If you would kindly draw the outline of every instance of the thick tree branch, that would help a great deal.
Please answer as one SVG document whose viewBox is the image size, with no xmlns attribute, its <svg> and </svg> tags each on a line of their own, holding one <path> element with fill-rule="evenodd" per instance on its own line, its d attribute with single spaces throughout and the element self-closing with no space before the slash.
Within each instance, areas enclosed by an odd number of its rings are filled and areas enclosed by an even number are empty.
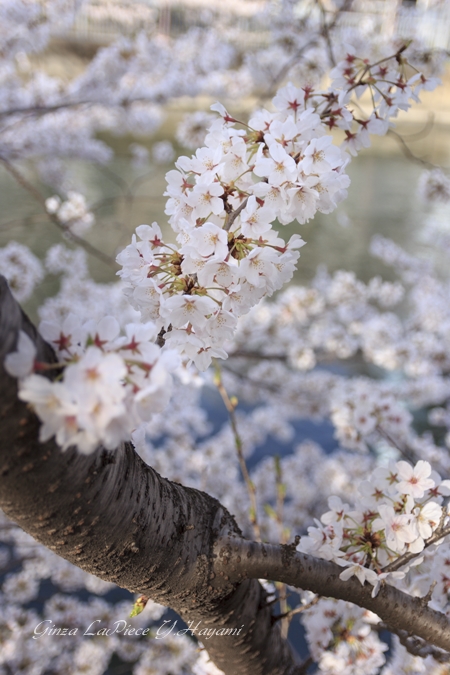
<svg viewBox="0 0 450 675">
<path fill-rule="evenodd" d="M 215 570 L 231 581 L 249 578 L 259 578 L 281 581 L 295 587 L 311 591 L 320 595 L 348 601 L 375 612 L 395 633 L 402 629 L 410 635 L 415 635 L 435 646 L 450 652 L 450 622 L 446 615 L 431 609 L 419 598 L 410 596 L 390 585 L 382 585 L 377 596 L 372 599 L 371 594 L 373 587 L 366 583 L 363 587 L 355 577 L 343 582 L 339 577 L 343 568 L 334 563 L 298 552 L 290 545 L 285 546 L 257 543 L 233 536 L 215 542 Z"/>
<path fill-rule="evenodd" d="M 64 454 L 54 441 L 38 443 L 39 421 L 29 408 L 17 398 L 17 381 L 4 373 L 3 364 L 5 355 L 15 349 L 19 330 L 24 330 L 36 343 L 38 361 L 55 362 L 53 351 L 40 337 L 11 295 L 4 278 L 0 277 L 0 482 L 0 508 L 39 542 L 86 571 L 170 606 L 187 621 L 201 621 L 204 628 L 242 629 L 240 635 L 217 635 L 208 639 L 208 652 L 215 663 L 228 675 L 295 675 L 296 668 L 290 648 L 281 637 L 278 624 L 273 624 L 264 589 L 257 580 L 232 581 L 214 572 L 212 551 L 215 538 L 241 534 L 233 518 L 219 502 L 207 494 L 167 481 L 145 464 L 128 443 L 111 453 L 101 448 L 87 457 L 71 447 Z"/>
<path fill-rule="evenodd" d="M 19 330 L 24 330 L 36 342 L 38 361 L 55 362 L 55 356 L 12 297 L 4 279 L 0 277 L 0 437 L 2 441 L 0 460 L 0 505 L 7 515 L 38 541 L 84 570 L 172 607 L 186 620 L 200 621 L 205 628 L 243 628 L 240 636 L 216 635 L 208 640 L 208 650 L 213 661 L 228 675 L 294 675 L 298 670 L 287 643 L 280 638 L 279 622 L 273 620 L 266 593 L 256 579 L 263 578 L 279 581 L 326 596 L 344 599 L 371 610 L 396 632 L 404 630 L 442 649 L 450 651 L 450 623 L 447 617 L 424 606 L 420 599 L 409 596 L 390 586 L 383 586 L 376 598 L 371 598 L 371 587 L 361 586 L 357 580 L 339 580 L 342 569 L 335 564 L 296 552 L 293 546 L 268 545 L 244 540 L 234 519 L 219 502 L 206 494 L 168 481 L 146 465 L 127 443 L 111 453 L 101 448 L 86 457 L 72 448 L 63 453 L 53 441 L 42 443 L 37 442 L 39 422 L 30 409 L 17 398 L 17 382 L 3 370 L 4 356 L 15 348 Z"/>
</svg>

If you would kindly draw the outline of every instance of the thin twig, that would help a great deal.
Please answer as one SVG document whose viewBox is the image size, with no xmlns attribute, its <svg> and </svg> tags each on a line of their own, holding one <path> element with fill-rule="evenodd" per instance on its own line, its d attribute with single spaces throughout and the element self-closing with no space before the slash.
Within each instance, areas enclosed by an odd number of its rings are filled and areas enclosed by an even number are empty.
<svg viewBox="0 0 450 675">
<path fill-rule="evenodd" d="M 305 605 L 300 605 L 294 609 L 291 610 L 283 614 L 273 617 L 275 621 L 286 618 L 290 619 L 291 621 L 292 617 L 305 611 L 309 609 L 318 603 L 322 596 L 317 595 L 312 601 Z"/>
<path fill-rule="evenodd" d="M 36 106 L 11 108 L 7 110 L 0 111 L 0 119 L 6 117 L 17 115 L 37 115 L 37 116 L 49 114 L 61 110 L 75 108 L 81 106 L 93 106 L 97 105 L 105 107 L 106 106 L 114 107 L 121 106 L 127 108 L 135 103 L 154 103 L 155 101 L 148 97 L 137 97 L 130 99 L 121 100 L 116 102 L 97 100 L 68 101 L 48 106 L 34 105 Z M 166 100 L 160 97 L 157 102 L 161 104 Z"/>
<path fill-rule="evenodd" d="M 134 189 L 151 178 L 154 177 L 155 173 L 155 168 L 151 168 L 150 170 L 140 176 L 136 177 L 133 181 L 131 185 L 130 190 L 133 194 L 134 196 Z"/>
<path fill-rule="evenodd" d="M 104 198 L 94 203 L 89 209 L 92 212 L 96 212 L 102 208 L 116 202 L 119 202 L 125 198 L 122 194 Z M 164 198 L 155 196 L 147 195 L 133 195 L 133 201 L 140 201 L 149 202 L 161 200 Z"/>
<path fill-rule="evenodd" d="M 134 202 L 134 194 L 132 190 L 127 181 L 106 166 L 100 164 L 99 168 L 104 174 L 107 177 L 114 183 L 122 190 L 124 199 L 126 212 L 125 213 L 125 222 L 131 222 L 131 219 Z"/>
<path fill-rule="evenodd" d="M 113 259 L 92 245 L 87 241 L 72 232 L 69 227 L 63 225 L 54 214 L 48 213 L 44 198 L 38 190 L 24 177 L 22 173 L 5 158 L 0 156 L 0 161 L 5 168 L 28 193 L 32 195 L 35 200 L 39 203 L 47 215 L 50 221 L 56 225 L 69 239 L 83 248 L 87 252 L 109 266 L 117 270 L 117 265 Z"/>
<path fill-rule="evenodd" d="M 238 358 L 246 358 L 262 360 L 272 360 L 287 361 L 287 354 L 263 354 L 257 351 L 243 350 L 237 350 L 229 354 L 229 358 L 235 357 Z"/>
<path fill-rule="evenodd" d="M 286 488 L 283 482 L 282 469 L 279 455 L 275 455 L 274 460 L 274 464 L 276 487 L 276 519 L 280 529 L 280 543 L 284 545 L 287 543 L 287 534 L 284 527 L 284 504 L 286 492 Z M 287 600 L 287 584 L 278 581 L 276 585 L 279 591 L 281 617 L 281 634 L 284 639 L 287 639 L 289 630 L 290 620 L 290 612 Z"/>
<path fill-rule="evenodd" d="M 322 29 L 321 33 L 325 40 L 327 45 L 328 55 L 331 63 L 335 68 L 336 64 L 336 60 L 334 55 L 333 50 L 330 34 L 330 26 L 326 22 L 326 14 L 325 9 L 321 0 L 316 0 L 321 12 L 322 22 Z"/>
<path fill-rule="evenodd" d="M 104 165 L 96 165 L 101 172 L 121 189 L 126 199 L 133 195 L 132 194 L 127 181 L 113 171 L 108 167 Z"/>
<path fill-rule="evenodd" d="M 376 426 L 376 430 L 386 441 L 400 452 L 402 456 L 410 462 L 415 463 L 421 459 L 412 448 L 403 447 L 387 432 L 380 426 Z M 447 471 L 442 465 L 438 464 L 435 467 L 439 474 L 441 474 L 445 479 L 447 476 Z"/>
<path fill-rule="evenodd" d="M 237 209 L 226 216 L 223 228 L 225 231 L 229 231 L 233 223 L 238 216 L 243 210 L 246 206 L 248 201 L 248 196 Z"/>
<path fill-rule="evenodd" d="M 26 115 L 44 115 L 64 109 L 85 105 L 92 105 L 100 102 L 85 100 L 87 101 L 68 102 L 47 106 L 39 106 L 39 105 L 28 107 L 20 107 L 8 109 L 9 110 L 0 111 L 0 118 L 21 114 Z"/>
<path fill-rule="evenodd" d="M 413 463 L 418 461 L 417 455 L 413 449 L 407 448 L 402 447 L 393 437 L 380 426 L 378 425 L 376 429 L 380 436 L 384 438 L 390 445 L 398 450 L 404 458 Z"/>
<path fill-rule="evenodd" d="M 420 598 L 422 606 L 427 607 L 430 602 L 431 601 L 434 590 L 437 584 L 438 583 L 436 579 L 435 579 L 431 584 L 429 589 L 425 596 L 424 596 Z"/>
<path fill-rule="evenodd" d="M 289 59 L 272 79 L 265 93 L 260 97 L 263 99 L 270 97 L 273 93 L 274 89 L 278 84 L 288 73 L 291 69 L 301 58 L 304 52 L 317 44 L 317 38 L 315 38 L 306 43 L 295 52 L 293 56 Z"/>
<path fill-rule="evenodd" d="M 401 134 L 401 137 L 406 141 L 413 141 L 420 140 L 425 137 L 429 135 L 430 132 L 433 128 L 435 124 L 435 116 L 433 112 L 429 112 L 426 123 L 420 131 L 409 134 Z"/>
<path fill-rule="evenodd" d="M 392 129 L 387 130 L 387 135 L 393 137 L 400 145 L 404 155 L 409 159 L 423 166 L 430 168 L 442 168 L 437 165 L 429 161 L 419 157 L 413 153 L 407 144 L 404 138 L 397 132 Z"/>
<path fill-rule="evenodd" d="M 16 228 L 17 226 L 21 226 L 25 224 L 34 224 L 34 221 L 37 220 L 48 221 L 47 214 L 37 213 L 39 214 L 32 214 L 25 216 L 21 218 L 17 218 L 4 222 L 0 224 L 0 230 L 5 231 L 11 228 Z"/>
<path fill-rule="evenodd" d="M 438 528 L 432 536 L 424 542 L 424 549 L 418 553 L 405 553 L 394 561 L 382 568 L 381 572 L 392 572 L 397 570 L 409 563 L 421 555 L 425 549 L 439 541 L 450 534 L 450 524 L 446 528 Z"/>
<path fill-rule="evenodd" d="M 257 514 L 256 488 L 250 477 L 243 453 L 243 446 L 241 437 L 238 430 L 236 416 L 235 412 L 237 401 L 230 399 L 222 381 L 220 366 L 216 362 L 216 370 L 214 378 L 214 382 L 222 398 L 229 415 L 230 422 L 234 437 L 237 453 L 242 475 L 247 488 L 251 506 L 250 509 L 250 519 L 256 540 L 259 542 L 261 541 L 261 534 Z"/>
<path fill-rule="evenodd" d="M 232 368 L 230 368 L 228 364 L 224 364 L 224 369 L 229 373 L 245 383 L 251 385 L 272 393 L 278 393 L 280 389 L 280 385 L 272 385 L 264 380 L 258 380 L 252 379 L 246 374 L 237 371 Z"/>
<path fill-rule="evenodd" d="M 318 44 L 318 37 L 314 37 L 297 50 L 294 54 L 282 67 L 272 79 L 265 93 L 261 98 L 266 98 L 272 95 L 274 89 L 284 77 L 288 74 L 291 69 L 301 58 L 308 49 Z M 332 21 L 326 26 L 326 30 L 329 36 L 330 31 L 333 30 L 337 23 L 341 14 L 346 11 L 350 6 L 353 0 L 346 0 L 341 8 L 337 10 Z"/>
</svg>

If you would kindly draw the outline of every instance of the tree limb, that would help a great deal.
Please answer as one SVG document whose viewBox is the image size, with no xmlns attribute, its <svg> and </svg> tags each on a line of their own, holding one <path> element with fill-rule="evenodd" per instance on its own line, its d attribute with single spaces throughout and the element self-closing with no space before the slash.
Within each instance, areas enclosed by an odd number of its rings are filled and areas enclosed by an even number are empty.
<svg viewBox="0 0 450 675">
<path fill-rule="evenodd" d="M 17 381 L 6 374 L 3 365 L 5 355 L 15 349 L 19 330 L 24 330 L 36 344 L 38 361 L 54 363 L 56 359 L 51 347 L 45 343 L 10 293 L 5 279 L 0 276 L 0 436 L 2 440 L 0 456 L 0 506 L 7 515 L 38 541 L 82 569 L 173 608 L 187 621 L 201 622 L 201 628 L 243 629 L 240 635 L 215 635 L 207 640 L 209 654 L 214 662 L 228 675 L 295 675 L 296 667 L 290 648 L 280 635 L 279 625 L 272 622 L 271 607 L 266 606 L 266 593 L 257 580 L 233 581 L 214 572 L 212 551 L 215 538 L 241 534 L 235 520 L 218 501 L 205 493 L 173 483 L 161 477 L 141 460 L 130 444 L 124 444 L 112 453 L 100 447 L 94 454 L 82 455 L 72 447 L 63 453 L 53 440 L 43 443 L 38 442 L 39 421 L 27 405 L 17 398 Z"/>
<path fill-rule="evenodd" d="M 279 622 L 274 622 L 264 589 L 256 579 L 263 578 L 280 581 L 328 597 L 341 598 L 373 611 L 395 631 L 404 630 L 450 652 L 450 623 L 446 616 L 422 605 L 421 601 L 387 585 L 383 586 L 376 598 L 371 598 L 371 587 L 361 586 L 357 580 L 341 581 L 338 576 L 342 570 L 336 564 L 297 552 L 293 546 L 270 545 L 244 540 L 234 519 L 220 503 L 209 495 L 164 479 L 142 461 L 130 444 L 124 444 L 112 453 L 100 447 L 94 454 L 82 455 L 73 447 L 63 453 L 53 440 L 43 443 L 38 443 L 39 421 L 31 410 L 17 398 L 17 381 L 6 374 L 3 365 L 5 355 L 15 349 L 19 330 L 24 330 L 36 344 L 38 361 L 54 363 L 56 359 L 51 347 L 45 343 L 10 293 L 5 280 L 0 276 L 0 437 L 2 441 L 0 460 L 0 506 L 8 516 L 41 543 L 84 570 L 171 607 L 187 621 L 201 621 L 203 628 L 243 629 L 240 635 L 215 635 L 208 640 L 208 651 L 213 661 L 228 675 L 293 675 L 299 672 L 287 642 L 280 637 Z"/>
<path fill-rule="evenodd" d="M 363 587 L 355 577 L 343 582 L 339 577 L 343 569 L 335 563 L 298 552 L 290 545 L 282 546 L 249 541 L 232 535 L 221 541 L 217 539 L 214 549 L 216 557 L 215 569 L 220 574 L 225 574 L 230 581 L 254 578 L 282 581 L 289 585 L 316 593 L 322 596 L 345 600 L 374 612 L 395 632 L 403 629 L 410 635 L 415 635 L 435 646 L 450 652 L 450 622 L 447 616 L 424 605 L 421 598 L 410 596 L 394 587 L 386 584 L 382 585 L 376 598 L 371 598 L 372 586 L 366 583 Z"/>
<path fill-rule="evenodd" d="M 438 650 L 417 637 L 411 636 L 405 631 L 399 631 L 396 633 L 399 638 L 400 642 L 411 655 L 423 658 L 430 656 L 440 663 L 448 663 L 450 660 L 450 654 Z"/>
</svg>

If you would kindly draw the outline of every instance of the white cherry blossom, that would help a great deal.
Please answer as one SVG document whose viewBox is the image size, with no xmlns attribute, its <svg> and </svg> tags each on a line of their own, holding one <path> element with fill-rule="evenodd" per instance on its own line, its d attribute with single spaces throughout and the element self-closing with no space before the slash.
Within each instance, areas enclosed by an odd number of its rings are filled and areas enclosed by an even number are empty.
<svg viewBox="0 0 450 675">
<path fill-rule="evenodd" d="M 380 517 L 375 520 L 372 526 L 374 530 L 383 529 L 386 531 L 386 540 L 388 546 L 397 552 L 403 552 L 405 544 L 409 544 L 416 540 L 418 535 L 417 526 L 413 517 L 409 514 L 397 514 L 392 506 L 385 504 L 378 507 Z"/>
<path fill-rule="evenodd" d="M 258 176 L 267 177 L 269 184 L 277 187 L 286 182 L 291 182 L 295 180 L 297 174 L 295 161 L 285 150 L 280 144 L 275 142 L 269 146 L 269 157 L 265 157 L 260 153 L 255 163 L 253 171 Z"/>
<path fill-rule="evenodd" d="M 420 460 L 414 468 L 408 463 L 403 461 L 397 462 L 397 473 L 399 481 L 396 487 L 400 493 L 411 495 L 414 499 L 423 497 L 425 491 L 434 487 L 434 480 L 430 478 L 431 470 L 430 464 L 426 461 Z"/>
</svg>

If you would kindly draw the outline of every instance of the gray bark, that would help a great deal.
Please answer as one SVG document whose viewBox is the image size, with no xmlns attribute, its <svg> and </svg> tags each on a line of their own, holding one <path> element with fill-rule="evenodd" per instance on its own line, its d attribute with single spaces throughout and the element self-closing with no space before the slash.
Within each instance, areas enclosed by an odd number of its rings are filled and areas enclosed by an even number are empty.
<svg viewBox="0 0 450 675">
<path fill-rule="evenodd" d="M 378 615 L 394 633 L 406 631 L 408 635 L 419 636 L 430 644 L 450 652 L 450 621 L 446 615 L 432 609 L 420 598 L 410 596 L 390 585 L 382 585 L 376 597 L 371 597 L 373 587 L 366 583 L 363 587 L 355 577 L 345 581 L 338 579 L 343 569 L 335 563 L 298 552 L 293 547 L 258 543 L 234 536 L 215 543 L 214 552 L 216 558 L 215 569 L 219 574 L 224 572 L 231 581 L 246 578 L 262 578 L 273 579 L 295 587 L 309 590 L 322 596 L 345 600 L 371 611 Z"/>
<path fill-rule="evenodd" d="M 86 571 L 173 608 L 186 621 L 202 622 L 201 628 L 243 628 L 239 636 L 220 636 L 208 638 L 208 652 L 215 663 L 228 675 L 293 675 L 295 668 L 293 655 L 287 643 L 281 638 L 279 626 L 272 621 L 271 607 L 266 606 L 266 593 L 257 580 L 232 581 L 214 572 L 213 544 L 218 537 L 240 536 L 240 530 L 231 515 L 217 500 L 202 492 L 179 485 L 161 477 L 138 456 L 129 443 L 112 452 L 101 449 L 85 457 L 72 448 L 63 453 L 53 440 L 42 444 L 38 440 L 39 421 L 29 408 L 17 398 L 17 381 L 6 374 L 3 365 L 5 354 L 15 350 L 19 330 L 23 330 L 37 343 L 37 361 L 56 362 L 54 353 L 38 334 L 11 295 L 4 279 L 0 277 L 0 506 L 8 516 L 43 545 Z"/>
<path fill-rule="evenodd" d="M 277 580 L 327 596 L 345 599 L 376 612 L 393 629 L 415 634 L 444 649 L 450 650 L 450 622 L 445 616 L 421 605 L 420 601 L 386 585 L 375 600 L 370 597 L 371 587 L 361 587 L 357 580 L 343 582 L 337 577 L 342 569 L 332 563 L 296 553 L 291 547 L 258 544 L 243 539 L 236 521 L 219 502 L 207 494 L 167 481 L 144 463 L 128 443 L 111 452 L 101 448 L 86 457 L 72 448 L 63 453 L 53 441 L 38 443 L 39 422 L 33 412 L 17 398 L 17 382 L 2 369 L 5 355 L 15 349 L 19 330 L 23 330 L 36 342 L 39 361 L 54 362 L 55 356 L 12 297 L 4 279 L 0 278 L 0 505 L 6 514 L 39 542 L 86 571 L 173 608 L 186 621 L 202 622 L 204 628 L 243 628 L 239 636 L 216 636 L 208 639 L 207 646 L 212 660 L 228 675 L 295 675 L 297 668 L 291 650 L 283 639 L 258 578 Z"/>
</svg>

